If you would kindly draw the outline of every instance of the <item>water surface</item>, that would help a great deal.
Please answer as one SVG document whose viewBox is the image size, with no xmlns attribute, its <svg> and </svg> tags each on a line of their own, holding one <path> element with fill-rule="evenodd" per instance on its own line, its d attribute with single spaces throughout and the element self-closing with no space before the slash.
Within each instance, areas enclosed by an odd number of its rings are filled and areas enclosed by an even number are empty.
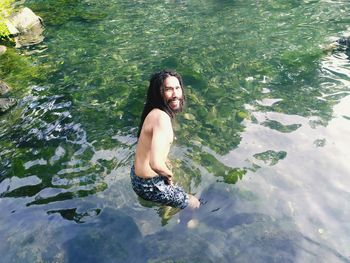
<svg viewBox="0 0 350 263">
<path fill-rule="evenodd" d="M 4 262 L 350 262 L 350 239 L 349 175 L 350 89 L 349 49 L 341 48 L 326 52 L 323 47 L 348 34 L 350 4 L 346 1 L 222 1 L 110 1 L 78 0 L 74 1 L 28 0 L 24 2 L 45 20 L 45 41 L 35 46 L 11 51 L 0 57 L 0 76 L 14 87 L 12 95 L 19 99 L 18 105 L 8 113 L 0 116 L 0 220 L 1 252 Z M 177 180 L 186 190 L 205 199 L 207 203 L 195 213 L 173 210 L 139 199 L 132 190 L 129 181 L 129 170 L 132 163 L 138 125 L 150 74 L 162 68 L 173 68 L 183 75 L 188 99 L 186 112 L 178 117 L 174 124 L 177 140 L 171 152 Z M 190 218 L 195 226 L 188 228 Z"/>
</svg>

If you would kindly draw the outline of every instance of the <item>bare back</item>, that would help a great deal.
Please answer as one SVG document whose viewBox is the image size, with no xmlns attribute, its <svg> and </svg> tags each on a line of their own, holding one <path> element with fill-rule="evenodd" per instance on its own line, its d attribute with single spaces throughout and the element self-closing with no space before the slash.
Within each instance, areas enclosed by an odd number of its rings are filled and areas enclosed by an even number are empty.
<svg viewBox="0 0 350 263">
<path fill-rule="evenodd" d="M 167 158 L 173 138 L 173 131 L 170 116 L 160 109 L 153 109 L 146 117 L 142 127 L 139 139 L 137 144 L 135 156 L 135 174 L 140 177 L 145 178 L 151 178 L 159 174 L 164 176 L 171 177 L 172 173 L 166 165 Z"/>
</svg>

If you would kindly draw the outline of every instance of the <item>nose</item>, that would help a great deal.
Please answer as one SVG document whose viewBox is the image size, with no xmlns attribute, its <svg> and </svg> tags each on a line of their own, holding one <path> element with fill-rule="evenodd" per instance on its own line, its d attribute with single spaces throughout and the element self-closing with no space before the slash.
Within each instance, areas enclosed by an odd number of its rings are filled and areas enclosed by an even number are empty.
<svg viewBox="0 0 350 263">
<path fill-rule="evenodd" d="M 173 99 L 175 96 L 176 98 L 176 91 L 177 90 L 173 89 L 169 92 L 170 97 Z"/>
<path fill-rule="evenodd" d="M 174 89 L 173 93 L 173 97 L 176 96 L 174 97 L 179 97 L 181 92 L 181 89 Z"/>
</svg>

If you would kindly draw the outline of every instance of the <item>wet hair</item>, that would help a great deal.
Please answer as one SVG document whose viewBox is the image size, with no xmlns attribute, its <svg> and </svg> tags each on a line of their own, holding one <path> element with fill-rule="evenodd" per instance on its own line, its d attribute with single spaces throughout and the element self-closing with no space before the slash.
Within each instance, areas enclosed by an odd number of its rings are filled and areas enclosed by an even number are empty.
<svg viewBox="0 0 350 263">
<path fill-rule="evenodd" d="M 165 112 L 173 119 L 176 113 L 181 112 L 184 106 L 185 98 L 184 88 L 183 81 L 181 75 L 176 72 L 172 70 L 164 70 L 155 73 L 151 76 L 150 81 L 149 87 L 148 89 L 146 102 L 142 114 L 137 137 L 140 137 L 141 131 L 144 121 L 147 116 L 153 109 L 157 108 Z M 180 107 L 177 111 L 170 108 L 166 100 L 164 95 L 165 91 L 164 82 L 166 78 L 171 76 L 176 77 L 178 80 L 182 90 L 183 97 L 180 101 Z"/>
</svg>

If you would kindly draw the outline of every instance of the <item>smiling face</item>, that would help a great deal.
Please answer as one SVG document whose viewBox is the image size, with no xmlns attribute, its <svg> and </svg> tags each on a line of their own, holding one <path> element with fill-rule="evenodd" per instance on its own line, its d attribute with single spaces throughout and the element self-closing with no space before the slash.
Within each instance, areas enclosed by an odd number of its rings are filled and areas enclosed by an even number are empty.
<svg viewBox="0 0 350 263">
<path fill-rule="evenodd" d="M 180 111 L 182 107 L 183 102 L 183 91 L 179 81 L 177 77 L 172 76 L 168 76 L 164 81 L 164 97 L 170 108 L 175 112 Z"/>
</svg>

